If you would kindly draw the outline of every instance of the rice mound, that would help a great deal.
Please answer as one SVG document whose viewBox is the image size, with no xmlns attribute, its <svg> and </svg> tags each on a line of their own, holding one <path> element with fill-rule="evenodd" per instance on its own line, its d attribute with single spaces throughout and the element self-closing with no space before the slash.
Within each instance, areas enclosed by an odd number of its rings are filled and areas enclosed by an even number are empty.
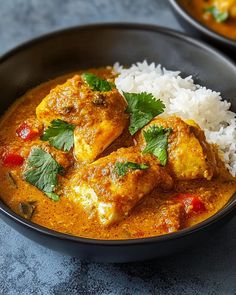
<svg viewBox="0 0 236 295">
<path fill-rule="evenodd" d="M 119 91 L 130 92 L 134 93 L 145 92 L 151 93 L 157 98 L 161 99 L 165 104 L 166 108 L 163 115 L 176 115 L 184 119 L 193 119 L 204 131 L 208 142 L 218 145 L 219 153 L 230 173 L 236 177 L 236 114 L 229 110 L 231 105 L 230 103 L 222 99 L 220 93 L 211 90 L 193 83 L 192 75 L 182 79 L 179 71 L 171 71 L 167 70 L 160 65 L 155 65 L 155 63 L 148 64 L 145 60 L 132 65 L 131 67 L 125 68 L 117 63 L 113 66 L 118 75 L 114 82 Z"/>
</svg>

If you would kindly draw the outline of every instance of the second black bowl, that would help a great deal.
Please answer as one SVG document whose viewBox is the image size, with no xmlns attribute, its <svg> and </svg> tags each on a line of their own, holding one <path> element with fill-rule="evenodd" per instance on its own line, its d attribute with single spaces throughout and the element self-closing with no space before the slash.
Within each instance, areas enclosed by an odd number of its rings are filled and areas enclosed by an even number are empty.
<svg viewBox="0 0 236 295">
<path fill-rule="evenodd" d="M 223 36 L 212 30 L 197 20 L 188 13 L 182 6 L 179 2 L 178 0 L 169 0 L 169 2 L 178 20 L 185 30 L 195 37 L 199 37 L 216 46 L 227 54 L 231 56 L 231 58 L 236 59 L 236 41 L 233 40 L 229 38 Z"/>
</svg>

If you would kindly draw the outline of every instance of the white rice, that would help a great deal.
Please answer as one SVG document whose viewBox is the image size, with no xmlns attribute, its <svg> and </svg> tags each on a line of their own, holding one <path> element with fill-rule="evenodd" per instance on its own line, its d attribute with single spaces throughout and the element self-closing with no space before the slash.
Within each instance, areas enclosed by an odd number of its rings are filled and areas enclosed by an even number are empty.
<svg viewBox="0 0 236 295">
<path fill-rule="evenodd" d="M 134 64 L 129 68 L 125 68 L 117 63 L 114 66 L 115 71 L 119 74 L 115 81 L 115 83 L 120 92 L 124 91 L 133 93 L 146 92 L 152 93 L 155 97 L 160 99 L 164 102 L 166 107 L 164 115 L 170 115 L 175 114 L 185 119 L 193 119 L 205 132 L 208 142 L 213 143 L 218 145 L 221 156 L 225 162 L 226 166 L 232 175 L 236 177 L 236 114 L 230 111 L 230 103 L 224 101 L 219 93 L 195 84 L 191 76 L 181 79 L 180 72 L 165 70 L 161 65 L 149 64 L 145 61 Z"/>
</svg>

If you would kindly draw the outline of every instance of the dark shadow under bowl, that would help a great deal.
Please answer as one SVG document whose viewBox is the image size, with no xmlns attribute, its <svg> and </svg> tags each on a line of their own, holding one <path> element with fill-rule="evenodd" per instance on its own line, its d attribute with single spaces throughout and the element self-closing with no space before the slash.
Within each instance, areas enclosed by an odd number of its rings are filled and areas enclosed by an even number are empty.
<svg viewBox="0 0 236 295">
<path fill-rule="evenodd" d="M 182 6 L 179 2 L 178 0 L 169 0 L 170 3 L 177 18 L 179 22 L 186 31 L 192 35 L 196 36 L 194 37 L 199 37 L 203 39 L 213 45 L 214 45 L 235 60 L 236 60 L 236 40 L 231 39 L 219 34 L 203 24 L 190 15 Z"/>
<path fill-rule="evenodd" d="M 232 110 L 236 111 L 236 85 L 235 81 L 236 71 L 235 65 L 228 59 L 215 50 L 200 42 L 177 32 L 155 26 L 128 24 L 107 24 L 105 25 L 94 25 L 77 27 L 50 34 L 27 43 L 9 52 L 0 59 L 0 91 L 1 95 L 0 108 L 1 114 L 21 95 L 27 90 L 47 80 L 72 71 L 94 67 L 112 65 L 117 61 L 124 65 L 128 65 L 145 59 L 149 62 L 160 63 L 168 69 L 182 71 L 183 75 L 193 75 L 196 82 L 222 93 L 223 97 L 232 102 Z M 120 241 L 106 241 L 75 237 L 50 230 L 26 220 L 17 215 L 0 201 L 0 217 L 22 234 L 40 244 L 69 255 L 80 257 L 84 259 L 105 262 L 122 262 L 146 260 L 174 253 L 192 245 L 197 245 L 207 239 L 235 214 L 236 204 L 235 195 L 230 202 L 214 216 L 196 226 L 171 234 L 158 237 Z"/>
</svg>

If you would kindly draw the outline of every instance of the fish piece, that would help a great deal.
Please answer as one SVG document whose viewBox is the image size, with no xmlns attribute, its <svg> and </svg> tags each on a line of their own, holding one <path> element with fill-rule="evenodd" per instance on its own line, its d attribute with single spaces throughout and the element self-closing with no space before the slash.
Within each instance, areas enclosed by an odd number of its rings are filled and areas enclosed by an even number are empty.
<svg viewBox="0 0 236 295">
<path fill-rule="evenodd" d="M 201 178 L 205 178 L 209 180 L 218 173 L 217 158 L 217 153 L 212 145 L 207 143 L 203 130 L 192 120 L 184 121 L 180 118 L 175 116 L 171 116 L 166 118 L 159 117 L 154 119 L 146 126 L 145 126 L 137 137 L 137 145 L 142 151 L 145 147 L 146 143 L 143 135 L 143 131 L 154 125 L 173 129 L 168 138 L 168 157 L 167 168 L 174 177 L 181 180 L 188 180 Z"/>
<path fill-rule="evenodd" d="M 67 197 L 76 203 L 80 204 L 90 217 L 97 215 L 99 221 L 103 226 L 108 225 L 118 221 L 128 215 L 130 211 L 143 197 L 149 193 L 156 187 L 163 189 L 171 189 L 173 184 L 172 178 L 168 174 L 163 167 L 157 165 L 150 155 L 143 155 L 134 147 L 129 148 L 122 148 L 105 157 L 101 158 L 81 169 L 74 172 L 74 174 L 67 185 Z M 144 169 L 134 169 L 130 168 L 126 170 L 126 173 L 119 174 L 117 170 L 117 163 L 128 163 L 126 162 L 140 164 Z"/>
<path fill-rule="evenodd" d="M 115 87 L 111 91 L 101 92 L 91 90 L 88 84 L 84 81 L 80 75 L 75 75 L 64 83 L 53 88 L 47 96 L 41 102 L 36 109 L 37 119 L 45 125 L 43 126 L 48 126 L 53 120 L 60 119 L 76 126 L 74 133 L 74 155 L 79 162 L 91 162 L 115 140 L 122 132 L 128 123 L 128 116 L 125 112 L 126 107 L 126 103 Z"/>
</svg>

